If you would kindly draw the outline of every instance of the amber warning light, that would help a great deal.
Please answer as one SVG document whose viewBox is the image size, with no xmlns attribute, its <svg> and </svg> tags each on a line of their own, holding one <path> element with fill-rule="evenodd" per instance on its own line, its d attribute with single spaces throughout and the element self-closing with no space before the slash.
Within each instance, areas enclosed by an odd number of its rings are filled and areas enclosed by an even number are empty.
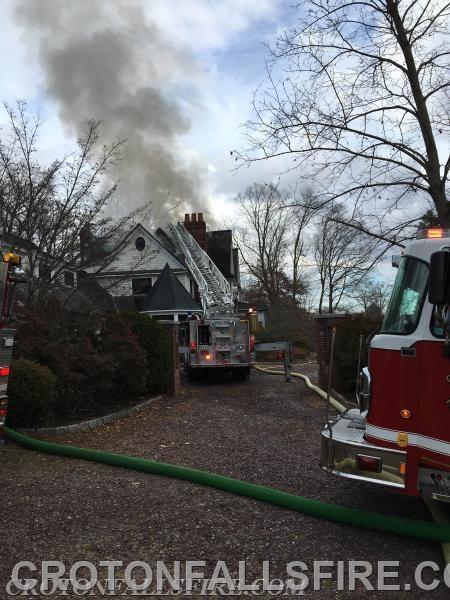
<svg viewBox="0 0 450 600">
<path fill-rule="evenodd" d="M 446 228 L 438 227 L 427 228 L 418 230 L 417 235 L 417 239 L 437 239 L 446 238 L 450 237 L 450 229 Z"/>
<path fill-rule="evenodd" d="M 444 230 L 441 228 L 433 228 L 431 229 L 427 229 L 427 237 L 435 239 L 436 238 L 440 238 L 444 237 Z"/>
</svg>

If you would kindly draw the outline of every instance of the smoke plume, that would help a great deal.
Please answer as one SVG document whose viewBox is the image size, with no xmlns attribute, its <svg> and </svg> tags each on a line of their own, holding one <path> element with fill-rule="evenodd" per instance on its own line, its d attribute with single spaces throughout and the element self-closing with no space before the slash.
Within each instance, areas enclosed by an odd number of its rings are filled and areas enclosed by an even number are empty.
<svg viewBox="0 0 450 600">
<path fill-rule="evenodd" d="M 183 113 L 180 99 L 185 99 L 193 89 L 192 84 L 199 77 L 199 70 L 189 53 L 175 46 L 146 16 L 142 7 L 136 1 L 118 0 L 77 0 L 71 3 L 60 0 L 21 1 L 16 15 L 25 29 L 25 39 L 37 50 L 48 94 L 56 101 L 61 119 L 70 133 L 81 135 L 87 119 L 101 120 L 105 140 L 125 139 L 122 159 L 115 168 L 114 177 L 120 181 L 115 212 L 122 213 L 151 203 L 151 221 L 164 224 L 186 209 L 207 210 L 202 190 L 201 161 L 187 158 L 188 152 L 181 146 L 180 137 L 189 131 L 189 121 Z"/>
</svg>

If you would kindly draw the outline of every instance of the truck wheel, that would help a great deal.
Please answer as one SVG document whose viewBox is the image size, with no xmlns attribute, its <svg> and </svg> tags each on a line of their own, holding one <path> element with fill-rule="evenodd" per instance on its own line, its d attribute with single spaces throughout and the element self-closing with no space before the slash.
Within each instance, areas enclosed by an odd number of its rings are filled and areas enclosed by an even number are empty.
<svg viewBox="0 0 450 600">
<path fill-rule="evenodd" d="M 242 376 L 241 369 L 237 368 L 233 369 L 232 370 L 233 379 L 236 381 L 238 381 L 242 380 Z"/>
<path fill-rule="evenodd" d="M 233 378 L 237 381 L 245 381 L 249 379 L 250 373 L 249 369 L 247 368 L 236 368 L 232 370 L 233 376 Z"/>
</svg>

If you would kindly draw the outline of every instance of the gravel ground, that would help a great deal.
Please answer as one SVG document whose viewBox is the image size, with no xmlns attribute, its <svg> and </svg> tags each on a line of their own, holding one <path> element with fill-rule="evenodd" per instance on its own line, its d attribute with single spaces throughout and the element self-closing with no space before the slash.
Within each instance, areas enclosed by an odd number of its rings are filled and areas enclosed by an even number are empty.
<svg viewBox="0 0 450 600">
<path fill-rule="evenodd" d="M 449 591 L 442 582 L 434 592 L 424 592 L 414 585 L 414 569 L 421 561 L 435 561 L 443 571 L 444 566 L 439 544 L 336 524 L 186 482 L 85 462 L 31 452 L 12 443 L 0 448 L 1 516 L 0 539 L 0 598 L 8 598 L 5 587 L 14 564 L 21 560 L 30 560 L 39 566 L 42 560 L 61 560 L 69 566 L 78 560 L 119 560 L 126 564 L 137 559 L 153 565 L 161 559 L 169 566 L 175 561 L 206 560 L 206 573 L 211 575 L 216 561 L 224 560 L 231 573 L 237 572 L 239 561 L 246 561 L 246 581 L 261 577 L 263 561 L 270 561 L 270 577 L 286 580 L 286 563 L 304 560 L 311 572 L 314 560 L 340 561 L 357 560 L 370 561 L 376 566 L 378 560 L 400 561 L 399 579 L 388 583 L 411 584 L 411 591 L 367 591 L 359 585 L 355 591 L 338 590 L 335 570 L 332 580 L 322 582 L 322 591 L 314 591 L 311 584 L 303 597 L 322 598 L 404 597 L 409 598 L 448 598 Z M 55 438 L 58 442 L 101 449 L 204 469 L 333 503 L 404 516 L 429 519 L 427 511 L 421 500 L 405 498 L 382 489 L 327 475 L 318 468 L 318 458 L 324 411 L 323 401 L 309 392 L 300 380 L 285 383 L 282 377 L 265 375 L 255 372 L 250 382 L 235 382 L 227 377 L 186 384 L 177 400 L 163 398 L 139 413 L 91 432 Z M 427 581 L 434 579 L 430 570 Z M 97 592 L 92 597 L 106 597 Z M 266 593 L 259 597 L 273 597 Z"/>
</svg>

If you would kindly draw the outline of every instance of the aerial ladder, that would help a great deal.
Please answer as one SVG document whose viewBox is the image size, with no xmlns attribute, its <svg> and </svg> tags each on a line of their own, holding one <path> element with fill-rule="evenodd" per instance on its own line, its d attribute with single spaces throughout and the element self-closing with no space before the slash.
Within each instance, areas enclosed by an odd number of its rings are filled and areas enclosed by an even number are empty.
<svg viewBox="0 0 450 600">
<path fill-rule="evenodd" d="M 200 246 L 194 238 L 187 230 L 182 223 L 178 222 L 177 224 L 170 224 L 169 228 L 173 236 L 176 243 L 185 257 L 185 261 L 193 276 L 197 284 L 203 310 L 207 314 L 212 307 L 217 307 L 221 306 L 230 308 L 234 307 L 236 292 L 221 272 L 208 255 Z"/>
<path fill-rule="evenodd" d="M 254 337 L 250 332 L 255 316 L 253 309 L 244 319 L 236 314 L 237 287 L 232 285 L 224 276 L 208 255 L 187 230 L 181 222 L 176 224 L 170 224 L 169 229 L 176 244 L 184 256 L 185 261 L 198 287 L 203 316 L 199 319 L 195 315 L 180 326 L 180 345 L 185 349 L 186 364 L 190 378 L 197 374 L 213 368 L 230 370 L 236 380 L 248 380 L 253 359 Z"/>
</svg>

